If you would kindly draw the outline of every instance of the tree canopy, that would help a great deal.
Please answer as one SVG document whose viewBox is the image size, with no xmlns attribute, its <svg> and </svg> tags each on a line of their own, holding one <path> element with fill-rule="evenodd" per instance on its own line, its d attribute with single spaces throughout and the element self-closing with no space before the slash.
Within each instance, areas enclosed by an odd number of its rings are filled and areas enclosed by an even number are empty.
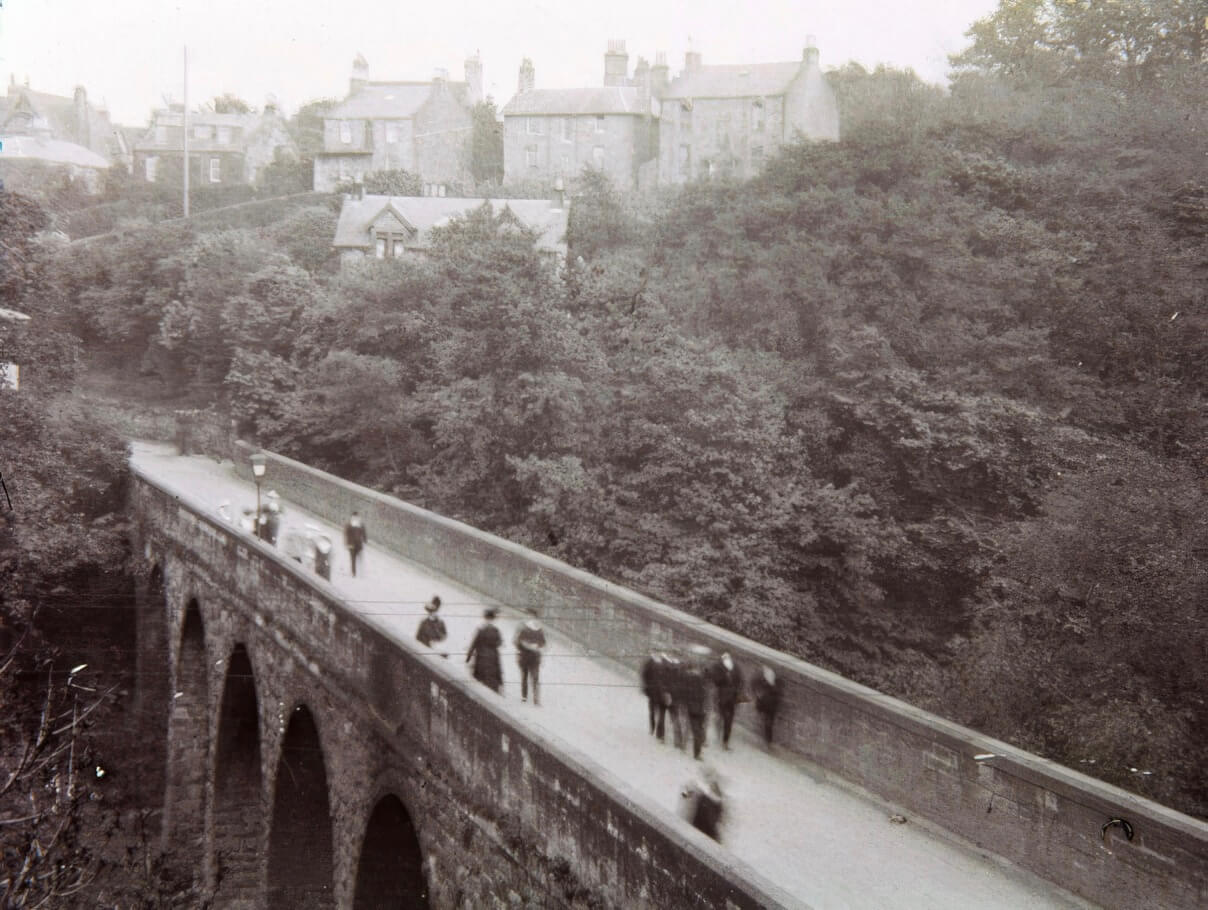
<svg viewBox="0 0 1208 910">
<path fill-rule="evenodd" d="M 585 173 L 572 202 L 566 263 L 545 260 L 521 225 L 484 207 L 439 228 L 427 253 L 331 273 L 322 249 L 331 222 L 314 210 L 273 231 L 138 231 L 59 261 L 28 307 L 82 340 L 89 359 L 159 376 L 177 394 L 224 406 L 258 442 L 516 540 L 888 692 L 1198 814 L 1208 814 L 1208 776 L 1193 758 L 1208 729 L 1202 690 L 1205 525 L 1202 504 L 1208 436 L 1204 238 L 1208 233 L 1198 41 L 1181 25 L 1185 4 L 1148 4 L 1161 23 L 1142 27 L 1125 2 L 1104 22 L 1102 5 L 1007 2 L 974 29 L 950 93 L 897 69 L 848 66 L 831 73 L 845 129 L 841 143 L 786 145 L 753 181 L 705 180 L 638 200 Z M 1126 732 L 1157 711 L 1143 747 Z"/>
</svg>

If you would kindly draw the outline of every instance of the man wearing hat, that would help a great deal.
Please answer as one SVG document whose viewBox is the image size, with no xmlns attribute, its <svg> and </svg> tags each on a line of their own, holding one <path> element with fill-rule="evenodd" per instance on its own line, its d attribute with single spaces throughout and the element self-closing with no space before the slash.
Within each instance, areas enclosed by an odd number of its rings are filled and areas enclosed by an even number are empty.
<svg viewBox="0 0 1208 910">
<path fill-rule="evenodd" d="M 349 551 L 351 575 L 356 577 L 357 561 L 367 541 L 367 533 L 359 513 L 354 510 L 344 528 L 344 535 L 345 547 Z"/>
<path fill-rule="evenodd" d="M 502 677 L 499 650 L 502 644 L 502 635 L 494 623 L 498 610 L 493 607 L 487 607 L 484 612 L 484 622 L 477 630 L 467 653 L 466 663 L 473 661 L 473 677 L 497 693 L 501 691 Z"/>
<path fill-rule="evenodd" d="M 443 620 L 435 614 L 440 610 L 441 602 L 440 597 L 434 595 L 424 607 L 428 614 L 420 623 L 417 633 L 417 640 L 426 647 L 432 647 L 434 642 L 443 642 L 447 637 L 447 631 Z"/>
<path fill-rule="evenodd" d="M 267 495 L 267 503 L 261 514 L 261 526 L 259 536 L 264 540 L 275 546 L 278 538 L 282 510 L 279 493 L 271 489 Z"/>
<path fill-rule="evenodd" d="M 728 749 L 737 704 L 742 690 L 744 679 L 741 671 L 728 652 L 722 654 L 720 658 L 711 668 L 710 677 L 715 689 L 717 710 L 719 717 L 723 749 Z"/>
<path fill-rule="evenodd" d="M 520 627 L 515 637 L 515 641 L 521 677 L 521 688 L 522 702 L 527 700 L 528 682 L 530 675 L 532 680 L 533 698 L 534 705 L 539 705 L 538 683 L 541 660 L 546 641 L 541 625 L 534 616 L 530 616 Z"/>
<path fill-rule="evenodd" d="M 317 574 L 329 581 L 331 576 L 331 558 L 332 542 L 328 536 L 320 534 L 314 538 L 314 567 Z"/>
</svg>

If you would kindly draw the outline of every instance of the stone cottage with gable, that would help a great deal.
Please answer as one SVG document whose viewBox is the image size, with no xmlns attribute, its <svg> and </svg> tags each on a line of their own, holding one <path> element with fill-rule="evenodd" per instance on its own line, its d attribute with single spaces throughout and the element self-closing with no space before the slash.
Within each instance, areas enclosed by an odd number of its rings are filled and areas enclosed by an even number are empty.
<svg viewBox="0 0 1208 910">
<path fill-rule="evenodd" d="M 836 99 L 820 68 L 818 50 L 810 36 L 800 62 L 704 66 L 700 52 L 687 52 L 684 71 L 667 85 L 654 88 L 662 103 L 659 130 L 659 183 L 680 183 L 718 173 L 747 178 L 759 172 L 765 160 L 800 133 L 809 140 L 839 140 L 839 113 Z"/>
<path fill-rule="evenodd" d="M 343 268 L 368 258 L 396 258 L 423 253 L 430 245 L 430 231 L 488 203 L 495 216 L 505 213 L 519 225 L 537 234 L 536 249 L 556 260 L 565 259 L 568 212 L 560 192 L 556 192 L 553 199 L 499 199 L 365 195 L 353 195 L 344 200 L 332 244 L 339 253 Z"/>
<path fill-rule="evenodd" d="M 0 98 L 0 177 L 10 189 L 31 192 L 44 188 L 51 181 L 66 176 L 86 192 L 95 193 L 102 189 L 103 175 L 115 164 L 130 165 L 130 149 L 122 129 L 112 124 L 106 111 L 90 103 L 85 88 L 77 85 L 72 98 L 35 91 L 10 79 L 7 94 Z"/>
<path fill-rule="evenodd" d="M 430 195 L 442 195 L 446 186 L 468 177 L 468 147 L 472 131 L 472 108 L 483 99 L 483 69 L 478 55 L 465 60 L 465 82 L 451 82 L 445 70 L 438 70 L 432 81 L 369 81 L 368 63 L 359 54 L 354 63 L 348 96 L 324 115 L 323 150 L 316 156 L 314 168 L 314 190 L 330 192 L 341 182 L 362 179 L 366 173 L 401 169 L 419 177 Z"/>
</svg>

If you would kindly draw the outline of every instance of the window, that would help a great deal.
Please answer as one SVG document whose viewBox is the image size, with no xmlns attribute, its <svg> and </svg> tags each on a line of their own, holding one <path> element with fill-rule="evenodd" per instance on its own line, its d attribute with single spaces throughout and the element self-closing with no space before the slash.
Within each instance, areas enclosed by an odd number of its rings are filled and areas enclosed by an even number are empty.
<svg viewBox="0 0 1208 910">
<path fill-rule="evenodd" d="M 595 132 L 600 133 L 605 132 L 605 116 L 601 115 L 597 115 L 595 119 Z"/>
<path fill-rule="evenodd" d="M 168 131 L 166 125 L 157 125 L 155 128 L 155 142 L 161 145 L 166 144 L 168 140 Z"/>
<path fill-rule="evenodd" d="M 211 183 L 217 183 L 221 181 L 221 160 L 218 158 L 211 158 L 209 161 L 209 179 Z"/>
<path fill-rule="evenodd" d="M 569 153 L 562 153 L 561 160 L 560 173 L 565 174 L 570 174 L 570 157 Z"/>
<path fill-rule="evenodd" d="M 351 124 L 345 121 L 341 121 L 339 126 L 340 140 L 342 144 L 351 144 L 352 138 Z"/>
<path fill-rule="evenodd" d="M 398 124 L 394 123 L 387 123 L 385 129 L 385 140 L 387 144 L 394 144 L 398 142 L 399 134 Z"/>
<path fill-rule="evenodd" d="M 751 165 L 754 170 L 758 170 L 762 168 L 763 162 L 764 150 L 761 145 L 756 145 L 751 147 Z"/>
<path fill-rule="evenodd" d="M 762 99 L 756 99 L 752 104 L 751 118 L 752 132 L 760 132 L 764 131 L 766 124 L 766 112 L 764 103 Z"/>
<path fill-rule="evenodd" d="M 531 145 L 526 148 L 526 163 L 529 168 L 537 168 L 538 164 L 537 149 L 536 145 Z"/>
<path fill-rule="evenodd" d="M 595 145 L 592 150 L 592 160 L 593 166 L 597 169 L 604 169 L 605 150 L 602 145 Z"/>
<path fill-rule="evenodd" d="M 562 123 L 562 137 L 564 141 L 572 141 L 574 136 L 574 125 L 572 117 L 564 117 Z"/>
<path fill-rule="evenodd" d="M 195 125 L 193 131 L 194 138 L 199 139 L 209 139 L 211 135 L 211 126 L 202 124 L 204 125 Z"/>
<path fill-rule="evenodd" d="M 400 234 L 385 232 L 375 235 L 375 256 L 380 259 L 391 258 L 401 258 L 405 252 L 404 237 Z"/>
<path fill-rule="evenodd" d="M 446 187 L 443 183 L 438 186 L 438 197 L 446 197 Z"/>
<path fill-rule="evenodd" d="M 540 135 L 543 131 L 541 118 L 537 117 L 527 117 L 527 131 L 529 134 Z"/>
<path fill-rule="evenodd" d="M 228 145 L 231 143 L 231 128 L 226 126 L 219 126 L 217 133 L 217 139 L 219 144 Z"/>
<path fill-rule="evenodd" d="M 691 100 L 681 101 L 679 117 L 679 125 L 680 129 L 687 133 L 691 133 L 693 120 L 692 116 L 693 106 Z"/>
<path fill-rule="evenodd" d="M 719 115 L 715 125 L 716 133 L 716 139 L 719 145 L 723 143 L 730 135 L 731 118 L 728 113 Z"/>
<path fill-rule="evenodd" d="M 145 161 L 145 177 L 148 182 L 155 182 L 157 177 L 158 163 L 158 158 L 155 156 L 148 156 Z"/>
<path fill-rule="evenodd" d="M 691 164 L 691 158 L 690 145 L 682 143 L 679 147 L 679 158 L 678 165 L 679 175 L 684 179 L 690 178 L 691 174 L 690 170 Z"/>
</svg>

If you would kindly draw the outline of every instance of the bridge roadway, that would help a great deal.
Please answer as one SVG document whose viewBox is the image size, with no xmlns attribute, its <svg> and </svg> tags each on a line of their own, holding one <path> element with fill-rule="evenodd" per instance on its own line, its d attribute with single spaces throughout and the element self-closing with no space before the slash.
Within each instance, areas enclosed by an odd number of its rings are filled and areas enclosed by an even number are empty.
<svg viewBox="0 0 1208 910">
<path fill-rule="evenodd" d="M 904 824 L 889 821 L 899 810 L 869 798 L 813 765 L 775 748 L 769 753 L 736 728 L 731 751 L 720 750 L 712 727 L 703 758 L 719 772 L 726 799 L 722 846 L 813 908 L 983 908 L 1086 907 L 1090 905 L 1048 882 L 911 818 Z M 646 704 L 633 674 L 604 660 L 588 657 L 580 645 L 550 632 L 541 672 L 541 706 L 521 702 L 512 637 L 523 615 L 501 606 L 499 625 L 505 637 L 503 702 L 517 725 L 529 725 L 580 750 L 611 770 L 651 806 L 678 813 L 681 787 L 699 771 L 689 753 L 658 742 L 647 733 Z M 424 603 L 435 593 L 443 599 L 442 615 L 448 627 L 447 658 L 464 665 L 465 652 L 488 600 L 452 580 L 383 550 L 371 542 L 357 577 L 351 576 L 341 530 L 307 512 L 300 503 L 285 502 L 278 544 L 287 530 L 312 523 L 330 535 L 334 543 L 331 584 L 346 603 L 407 648 L 427 653 L 414 639 Z M 179 457 L 162 444 L 134 443 L 132 461 L 158 481 L 196 502 L 218 505 L 227 500 L 236 521 L 244 506 L 255 506 L 255 487 L 236 478 L 231 465 L 205 457 Z"/>
</svg>

